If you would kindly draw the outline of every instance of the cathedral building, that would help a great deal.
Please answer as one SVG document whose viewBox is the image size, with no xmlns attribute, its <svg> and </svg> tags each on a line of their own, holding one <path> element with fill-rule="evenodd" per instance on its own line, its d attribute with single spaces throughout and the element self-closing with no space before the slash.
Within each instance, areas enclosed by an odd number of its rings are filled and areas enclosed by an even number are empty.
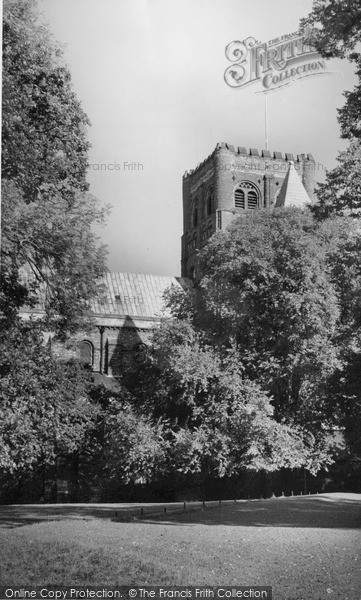
<svg viewBox="0 0 361 600">
<path fill-rule="evenodd" d="M 79 331 L 66 342 L 58 342 L 50 333 L 45 337 L 54 354 L 65 360 L 77 357 L 85 365 L 98 375 L 95 379 L 106 384 L 108 378 L 119 378 L 128 364 L 137 360 L 142 352 L 150 343 L 152 331 L 162 318 L 167 317 L 164 300 L 164 293 L 172 287 L 184 289 L 192 283 L 178 277 L 133 273 L 113 273 L 106 274 L 100 283 L 103 291 L 101 297 L 91 302 L 90 309 L 90 319 L 92 326 L 85 331 Z M 24 307 L 21 312 L 22 319 L 36 318 L 44 316 L 46 292 L 41 288 L 36 307 Z M 30 286 L 32 279 L 31 273 L 23 272 L 22 283 Z"/>
<path fill-rule="evenodd" d="M 104 381 L 119 377 L 128 363 L 135 360 L 150 342 L 153 329 L 167 313 L 164 307 L 164 293 L 172 286 L 182 289 L 192 286 L 197 267 L 197 251 L 205 245 L 212 234 L 227 227 L 233 219 L 250 210 L 296 205 L 303 206 L 313 201 L 315 162 L 312 156 L 302 154 L 294 158 L 292 154 L 283 155 L 279 152 L 261 151 L 219 143 L 211 154 L 192 171 L 185 173 L 183 180 L 183 227 L 181 263 L 182 267 L 181 277 L 164 276 L 133 273 L 109 273 L 103 278 L 104 295 L 90 305 L 90 313 L 93 326 L 88 332 L 79 332 L 65 347 L 48 337 L 54 353 L 66 358 L 76 356 Z M 22 318 L 44 314 L 45 292 L 37 307 L 22 309 Z"/>
</svg>

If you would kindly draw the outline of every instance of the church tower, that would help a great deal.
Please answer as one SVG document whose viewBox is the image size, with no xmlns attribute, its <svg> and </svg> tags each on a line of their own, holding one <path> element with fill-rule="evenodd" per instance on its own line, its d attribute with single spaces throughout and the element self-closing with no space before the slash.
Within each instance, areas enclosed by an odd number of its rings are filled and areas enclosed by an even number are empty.
<svg viewBox="0 0 361 600">
<path fill-rule="evenodd" d="M 223 143 L 218 143 L 214 151 L 193 170 L 183 175 L 183 225 L 182 248 L 182 277 L 194 278 L 196 273 L 196 260 L 197 250 L 201 249 L 215 231 L 225 229 L 233 219 L 247 211 L 293 204 L 298 205 L 313 201 L 313 195 L 315 184 L 315 162 L 311 154 L 302 154 L 295 157 L 287 152 L 284 157 L 281 152 L 259 151 L 253 148 L 236 147 Z"/>
</svg>

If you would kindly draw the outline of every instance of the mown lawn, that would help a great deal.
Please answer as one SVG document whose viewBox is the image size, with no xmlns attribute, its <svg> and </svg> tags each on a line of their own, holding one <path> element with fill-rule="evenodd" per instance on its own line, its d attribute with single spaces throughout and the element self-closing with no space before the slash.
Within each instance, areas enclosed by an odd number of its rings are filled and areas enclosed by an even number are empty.
<svg viewBox="0 0 361 600">
<path fill-rule="evenodd" d="M 1 529 L 0 562 L 0 582 L 4 585 L 141 585 L 149 584 L 190 585 L 272 585 L 275 600 L 313 600 L 326 599 L 361 600 L 361 496 L 330 495 L 326 496 L 296 498 L 234 504 L 160 517 L 159 520 L 135 522 L 116 522 L 91 516 L 88 511 L 84 517 L 50 520 L 29 524 L 24 519 L 21 526 Z"/>
</svg>

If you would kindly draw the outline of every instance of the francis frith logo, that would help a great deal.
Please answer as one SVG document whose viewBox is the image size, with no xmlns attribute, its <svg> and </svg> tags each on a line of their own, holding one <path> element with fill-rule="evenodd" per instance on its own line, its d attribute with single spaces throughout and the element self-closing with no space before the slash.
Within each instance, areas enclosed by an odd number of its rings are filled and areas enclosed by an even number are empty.
<svg viewBox="0 0 361 600">
<path fill-rule="evenodd" d="M 234 63 L 226 69 L 224 76 L 226 82 L 230 87 L 239 88 L 252 83 L 260 82 L 264 92 L 279 88 L 301 78 L 313 75 L 324 74 L 326 69 L 325 62 L 312 44 L 312 30 L 306 30 L 284 35 L 265 43 L 258 42 L 255 38 L 249 37 L 242 41 L 234 41 L 227 45 L 225 51 L 227 59 Z"/>
</svg>

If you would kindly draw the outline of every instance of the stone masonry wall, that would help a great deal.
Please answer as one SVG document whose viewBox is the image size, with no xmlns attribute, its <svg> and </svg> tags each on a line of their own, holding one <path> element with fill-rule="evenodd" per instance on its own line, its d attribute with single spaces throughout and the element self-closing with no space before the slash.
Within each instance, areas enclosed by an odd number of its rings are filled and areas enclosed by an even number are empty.
<svg viewBox="0 0 361 600">
<path fill-rule="evenodd" d="M 141 330 L 133 328 L 115 327 L 98 327 L 96 326 L 89 331 L 79 332 L 68 341 L 64 343 L 55 340 L 48 336 L 48 340 L 51 345 L 52 351 L 55 355 L 63 360 L 80 359 L 84 358 L 84 362 L 89 364 L 87 358 L 91 355 L 91 362 L 92 370 L 97 373 L 103 373 L 111 377 L 119 377 L 127 366 L 136 361 L 140 354 L 150 343 L 152 329 Z M 91 354 L 86 353 L 91 349 Z"/>
<path fill-rule="evenodd" d="M 289 153 L 283 154 L 279 152 L 261 151 L 253 148 L 235 147 L 221 142 L 208 157 L 192 171 L 185 173 L 183 180 L 183 225 L 182 248 L 182 277 L 195 277 L 197 267 L 197 251 L 205 245 L 208 239 L 216 230 L 225 229 L 234 217 L 244 214 L 244 209 L 236 208 L 234 204 L 234 191 L 241 182 L 249 182 L 257 187 L 258 201 L 257 209 L 271 208 L 274 204 L 287 172 L 290 160 L 294 161 L 295 167 L 312 202 L 314 197 L 315 177 L 315 162 L 311 154 L 294 155 Z M 207 213 L 207 195 L 213 189 L 212 214 Z M 194 216 L 197 208 L 197 220 Z"/>
</svg>

